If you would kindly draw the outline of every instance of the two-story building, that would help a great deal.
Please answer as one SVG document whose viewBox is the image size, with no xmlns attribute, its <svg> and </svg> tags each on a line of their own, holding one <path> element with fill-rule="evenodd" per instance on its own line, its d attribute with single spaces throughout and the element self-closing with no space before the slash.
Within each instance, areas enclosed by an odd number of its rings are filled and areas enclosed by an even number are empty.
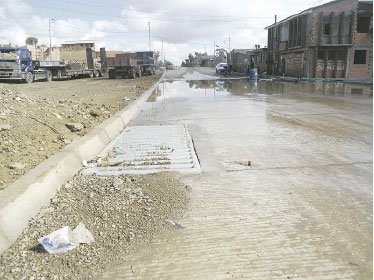
<svg viewBox="0 0 374 280">
<path fill-rule="evenodd" d="M 372 1 L 342 0 L 336 0 L 306 10 L 266 27 L 268 31 L 268 68 L 273 75 L 281 75 L 293 77 L 355 79 L 372 79 L 373 30 L 372 15 Z"/>
</svg>

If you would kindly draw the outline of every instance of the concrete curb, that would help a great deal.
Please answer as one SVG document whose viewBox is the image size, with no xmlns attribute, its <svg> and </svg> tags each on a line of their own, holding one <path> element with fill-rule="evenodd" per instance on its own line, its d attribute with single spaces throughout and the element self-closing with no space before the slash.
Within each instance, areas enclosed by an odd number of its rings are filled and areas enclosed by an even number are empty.
<svg viewBox="0 0 374 280">
<path fill-rule="evenodd" d="M 13 243 L 26 227 L 30 219 L 38 214 L 42 206 L 48 205 L 51 199 L 64 183 L 65 183 L 81 169 L 83 160 L 90 161 L 112 140 L 119 135 L 132 118 L 140 111 L 140 107 L 144 104 L 163 78 L 165 74 L 165 72 L 154 85 L 140 96 L 131 104 L 124 109 L 118 112 L 112 117 L 94 128 L 87 134 L 78 140 L 67 146 L 43 162 L 13 183 L 4 190 L 0 192 L 0 254 L 4 251 Z"/>
</svg>

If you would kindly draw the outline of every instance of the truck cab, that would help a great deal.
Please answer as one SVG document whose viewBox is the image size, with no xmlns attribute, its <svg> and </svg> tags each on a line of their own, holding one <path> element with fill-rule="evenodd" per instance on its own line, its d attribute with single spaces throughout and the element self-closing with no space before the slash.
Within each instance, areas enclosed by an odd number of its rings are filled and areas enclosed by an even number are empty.
<svg viewBox="0 0 374 280">
<path fill-rule="evenodd" d="M 28 84 L 36 80 L 43 80 L 52 81 L 53 74 L 59 72 L 64 71 L 65 67 L 64 65 L 57 61 L 33 61 L 31 53 L 28 48 L 4 47 L 0 47 L 0 80 L 11 80 L 26 81 Z"/>
<path fill-rule="evenodd" d="M 154 52 L 152 51 L 144 51 L 142 52 L 136 52 L 136 55 L 137 65 L 141 67 L 143 76 L 144 75 L 154 75 L 156 71 L 155 59 Z"/>
<path fill-rule="evenodd" d="M 0 47 L 0 79 L 19 80 L 23 80 L 32 79 L 33 77 L 32 71 L 34 70 L 32 63 L 31 53 L 28 49 L 24 48 L 6 47 Z M 27 74 L 29 72 L 32 74 Z"/>
</svg>

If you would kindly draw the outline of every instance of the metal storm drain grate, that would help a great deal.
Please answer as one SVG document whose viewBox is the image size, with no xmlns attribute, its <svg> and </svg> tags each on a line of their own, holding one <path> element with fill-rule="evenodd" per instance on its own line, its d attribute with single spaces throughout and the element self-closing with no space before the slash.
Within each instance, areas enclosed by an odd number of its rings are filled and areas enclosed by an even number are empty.
<svg viewBox="0 0 374 280">
<path fill-rule="evenodd" d="M 201 172 L 199 163 L 196 156 L 191 138 L 186 125 L 163 125 L 159 126 L 136 126 L 128 127 L 100 153 L 95 161 L 88 163 L 87 167 L 81 171 L 81 174 L 115 175 L 126 174 L 137 174 L 152 173 L 164 171 L 174 171 L 192 173 L 197 173 Z"/>
</svg>

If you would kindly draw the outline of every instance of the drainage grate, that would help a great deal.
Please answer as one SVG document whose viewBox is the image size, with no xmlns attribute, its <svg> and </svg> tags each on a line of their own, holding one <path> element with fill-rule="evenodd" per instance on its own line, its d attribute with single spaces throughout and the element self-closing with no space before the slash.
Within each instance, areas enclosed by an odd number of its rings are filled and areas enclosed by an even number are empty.
<svg viewBox="0 0 374 280">
<path fill-rule="evenodd" d="M 164 171 L 175 171 L 187 173 L 197 173 L 201 172 L 199 163 L 196 156 L 191 138 L 186 125 L 162 125 L 158 126 L 136 126 L 128 127 L 99 154 L 97 161 L 89 163 L 87 167 L 81 171 L 81 174 L 113 175 L 128 174 L 137 174 L 154 173 Z"/>
</svg>

